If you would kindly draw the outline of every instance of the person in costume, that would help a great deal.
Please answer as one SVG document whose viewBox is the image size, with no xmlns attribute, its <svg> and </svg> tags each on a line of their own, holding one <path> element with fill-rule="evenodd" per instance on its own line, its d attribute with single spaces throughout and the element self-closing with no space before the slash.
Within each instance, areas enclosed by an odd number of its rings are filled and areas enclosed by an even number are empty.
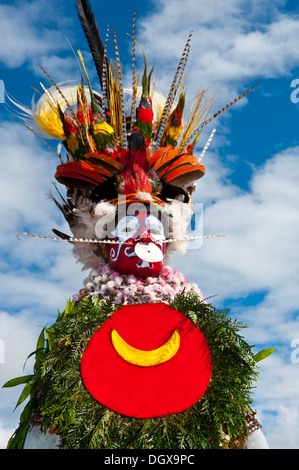
<svg viewBox="0 0 299 470">
<path fill-rule="evenodd" d="M 183 119 L 186 92 L 183 88 L 183 79 L 190 48 L 191 33 L 188 38 L 167 98 L 151 87 L 152 68 L 148 73 L 145 55 L 142 79 L 135 71 L 135 12 L 133 19 L 132 47 L 133 55 L 132 88 L 124 90 L 116 36 L 113 32 L 116 55 L 115 65 L 108 61 L 107 47 L 109 35 L 103 45 L 89 1 L 77 0 L 77 12 L 92 53 L 102 89 L 101 95 L 93 91 L 81 54 L 82 82 L 77 86 L 59 86 L 51 79 L 52 85 L 29 112 L 32 132 L 61 140 L 66 156 L 64 161 L 61 151 L 57 152 L 60 161 L 54 178 L 67 189 L 65 197 L 55 184 L 58 195 L 51 197 L 67 221 L 72 235 L 53 230 L 55 237 L 44 238 L 66 241 L 72 245 L 74 255 L 89 273 L 83 288 L 68 304 L 52 326 L 42 330 L 36 346 L 34 373 L 28 378 L 20 401 L 30 398 L 21 416 L 19 426 L 10 440 L 8 448 L 268 448 L 251 406 L 251 391 L 257 376 L 256 360 L 251 348 L 238 332 L 243 326 L 209 304 L 197 285 L 191 283 L 169 265 L 169 255 L 174 251 L 184 252 L 188 238 L 186 234 L 194 214 L 192 199 L 196 181 L 205 174 L 205 169 L 193 152 L 201 130 L 222 112 L 250 92 L 252 88 L 210 117 L 212 99 L 203 104 L 206 89 L 197 95 L 186 120 Z M 125 95 L 131 96 L 131 109 L 125 108 Z M 204 151 L 212 139 L 213 131 Z"/>
</svg>

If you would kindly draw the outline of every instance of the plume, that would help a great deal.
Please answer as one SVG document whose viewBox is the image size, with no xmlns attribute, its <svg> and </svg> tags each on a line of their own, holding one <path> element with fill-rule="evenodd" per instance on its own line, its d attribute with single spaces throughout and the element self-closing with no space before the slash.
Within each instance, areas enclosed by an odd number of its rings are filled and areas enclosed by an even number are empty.
<svg viewBox="0 0 299 470">
<path fill-rule="evenodd" d="M 180 88 L 183 79 L 184 73 L 188 58 L 190 50 L 190 42 L 192 34 L 192 30 L 189 35 L 186 43 L 179 63 L 171 86 L 166 102 L 164 107 L 159 125 L 156 134 L 156 140 L 157 144 L 156 145 L 158 149 L 163 133 L 167 118 L 171 110 L 172 105 L 176 98 L 178 91 Z"/>
<path fill-rule="evenodd" d="M 109 107 L 108 103 L 110 102 L 110 91 L 109 86 L 110 80 L 109 82 L 110 67 L 108 61 L 107 54 L 107 50 L 109 38 L 109 25 L 107 28 L 105 41 L 104 54 L 103 66 L 102 85 L 102 92 L 103 96 L 102 98 L 103 104 L 102 106 L 106 113 L 107 112 Z"/>
<path fill-rule="evenodd" d="M 186 142 L 184 143 L 183 148 L 184 148 L 199 135 L 202 129 L 214 119 L 217 117 L 244 97 L 254 90 L 259 84 L 258 82 L 257 85 L 254 86 L 246 91 L 243 92 L 243 94 L 236 98 L 231 102 L 211 116 L 203 121 L 199 126 L 190 136 Z"/>
<path fill-rule="evenodd" d="M 102 88 L 103 85 L 103 74 L 104 52 L 104 48 L 97 25 L 92 8 L 88 0 L 77 0 L 76 4 L 78 16 L 83 30 L 87 39 L 97 72 L 100 82 Z"/>
<path fill-rule="evenodd" d="M 123 148 L 127 148 L 126 135 L 126 119 L 124 99 L 124 94 L 122 74 L 122 69 L 119 54 L 119 52 L 117 40 L 115 32 L 113 30 L 113 38 L 115 46 L 116 64 L 116 68 L 117 80 L 119 89 L 120 113 L 120 117 L 121 127 L 120 132 L 122 143 Z"/>
<path fill-rule="evenodd" d="M 135 34 L 135 27 L 136 15 L 136 11 L 134 11 L 133 19 L 132 36 L 132 94 L 131 115 L 131 126 L 130 130 L 132 133 L 134 123 L 134 119 L 136 108 L 137 91 L 138 81 L 138 76 L 136 75 L 135 66 L 135 41 L 136 43 Z"/>
</svg>

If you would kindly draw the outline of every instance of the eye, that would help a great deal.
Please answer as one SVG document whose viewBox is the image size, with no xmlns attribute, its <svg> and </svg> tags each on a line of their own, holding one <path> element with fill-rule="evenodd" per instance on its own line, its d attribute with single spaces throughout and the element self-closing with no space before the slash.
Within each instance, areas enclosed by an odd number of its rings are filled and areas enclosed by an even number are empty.
<svg viewBox="0 0 299 470">
<path fill-rule="evenodd" d="M 140 223 L 137 217 L 133 215 L 128 215 L 120 219 L 115 229 L 111 234 L 115 237 L 119 239 L 121 241 L 125 241 L 132 237 L 139 229 L 140 227 Z"/>
<path fill-rule="evenodd" d="M 165 239 L 164 229 L 162 224 L 158 218 L 152 215 L 149 215 L 146 219 L 146 228 L 147 230 L 155 239 L 160 241 Z"/>
</svg>

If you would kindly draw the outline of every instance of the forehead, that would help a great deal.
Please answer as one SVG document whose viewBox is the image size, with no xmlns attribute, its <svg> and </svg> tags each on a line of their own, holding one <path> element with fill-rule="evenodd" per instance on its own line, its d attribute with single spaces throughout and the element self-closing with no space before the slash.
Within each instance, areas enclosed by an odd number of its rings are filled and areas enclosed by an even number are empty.
<svg viewBox="0 0 299 470">
<path fill-rule="evenodd" d="M 124 205 L 118 206 L 116 213 L 116 220 L 120 221 L 119 220 L 124 217 L 129 215 L 132 216 L 136 216 L 140 221 L 144 221 L 147 216 L 151 215 L 162 221 L 163 219 L 163 214 L 160 209 L 153 205 L 135 202 L 128 205 Z"/>
<path fill-rule="evenodd" d="M 144 226 L 150 222 L 151 223 L 158 219 L 161 222 L 165 236 L 168 237 L 171 230 L 171 215 L 166 211 L 155 205 L 138 202 L 127 204 L 121 204 L 117 206 L 115 214 L 115 218 L 108 224 L 109 229 L 107 231 L 111 233 L 117 226 L 123 218 L 122 224 L 126 224 L 126 219 L 124 219 L 127 215 L 132 217 L 127 217 L 128 223 L 131 218 L 131 223 L 135 223 L 132 220 L 134 215 L 139 222 L 140 226 Z"/>
</svg>

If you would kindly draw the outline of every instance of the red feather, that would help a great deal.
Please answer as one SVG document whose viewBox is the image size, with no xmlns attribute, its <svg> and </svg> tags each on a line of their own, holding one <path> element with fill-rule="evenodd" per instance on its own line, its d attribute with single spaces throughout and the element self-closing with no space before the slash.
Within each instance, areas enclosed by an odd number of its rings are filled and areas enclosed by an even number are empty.
<svg viewBox="0 0 299 470">
<path fill-rule="evenodd" d="M 172 170 L 166 178 L 165 181 L 177 186 L 184 186 L 196 180 L 201 178 L 205 173 L 205 167 L 199 164 L 196 165 L 186 164 Z"/>
<path fill-rule="evenodd" d="M 197 165 L 198 160 L 197 159 L 197 158 L 191 155 L 187 155 L 180 156 L 173 162 L 168 166 L 158 173 L 159 177 L 163 179 L 167 176 L 169 172 L 183 165 Z"/>
<path fill-rule="evenodd" d="M 96 167 L 92 165 L 87 162 L 81 161 L 75 162 L 69 162 L 65 164 L 60 165 L 57 167 L 55 177 L 57 181 L 63 184 L 69 185 L 73 185 L 79 187 L 86 187 L 86 183 L 89 183 L 91 185 L 97 185 L 103 182 L 103 176 L 97 171 Z"/>
<path fill-rule="evenodd" d="M 148 177 L 146 173 L 142 167 L 135 163 L 132 169 L 134 171 L 125 172 L 123 181 L 122 186 L 122 194 L 130 194 L 140 192 L 152 193 L 152 187 Z"/>
</svg>

